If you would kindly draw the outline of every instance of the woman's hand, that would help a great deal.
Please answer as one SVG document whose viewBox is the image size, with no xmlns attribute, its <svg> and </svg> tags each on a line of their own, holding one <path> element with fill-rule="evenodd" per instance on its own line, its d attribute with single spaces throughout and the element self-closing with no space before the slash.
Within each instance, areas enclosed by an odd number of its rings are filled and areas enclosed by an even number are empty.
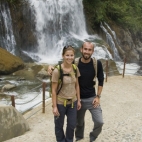
<svg viewBox="0 0 142 142">
<path fill-rule="evenodd" d="M 53 112 L 54 116 L 59 116 L 61 114 L 58 112 L 58 108 L 57 107 L 53 107 Z"/>
<path fill-rule="evenodd" d="M 77 110 L 80 110 L 81 106 L 81 102 L 79 101 L 77 101 Z"/>
</svg>

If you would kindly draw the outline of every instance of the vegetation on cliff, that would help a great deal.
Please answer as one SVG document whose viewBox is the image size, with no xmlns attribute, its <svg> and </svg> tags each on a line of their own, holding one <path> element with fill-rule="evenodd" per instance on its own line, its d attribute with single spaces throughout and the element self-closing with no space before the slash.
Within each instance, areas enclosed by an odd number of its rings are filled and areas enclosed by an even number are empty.
<svg viewBox="0 0 142 142">
<path fill-rule="evenodd" d="M 132 30 L 137 31 L 142 30 L 142 14 L 141 16 L 142 10 L 142 0 L 122 0 L 124 1 L 116 0 L 83 0 L 85 10 L 87 14 L 87 15 L 91 21 L 91 23 L 99 24 L 99 23 L 104 21 L 108 23 L 111 21 L 115 22 L 116 23 L 124 28 L 128 28 Z"/>
<path fill-rule="evenodd" d="M 142 0 L 122 0 L 124 1 L 116 0 L 83 0 L 85 11 L 89 17 L 89 20 L 92 24 L 93 27 L 93 23 L 98 24 L 104 21 L 108 23 L 111 21 L 112 21 L 124 28 L 128 28 L 135 31 L 141 31 L 142 29 L 142 15 L 141 17 L 142 9 Z M 28 1 L 26 0 L 6 0 L 11 4 L 15 4 L 13 5 L 20 3 L 25 3 Z M 0 0 L 1 1 L 3 0 Z"/>
</svg>

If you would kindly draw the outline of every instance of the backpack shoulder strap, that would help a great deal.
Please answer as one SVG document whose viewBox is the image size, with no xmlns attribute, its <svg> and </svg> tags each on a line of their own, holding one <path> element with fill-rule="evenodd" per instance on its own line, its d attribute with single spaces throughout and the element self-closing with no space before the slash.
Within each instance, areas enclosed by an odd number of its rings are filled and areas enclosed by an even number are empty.
<svg viewBox="0 0 142 142">
<path fill-rule="evenodd" d="M 77 70 L 77 66 L 74 64 L 72 64 L 74 70 Z"/>
<path fill-rule="evenodd" d="M 63 76 L 63 71 L 61 67 L 61 64 L 59 64 L 54 67 L 57 68 L 59 72 L 59 80 L 63 81 L 62 80 Z"/>
<path fill-rule="evenodd" d="M 77 66 L 74 64 L 72 64 L 73 69 L 75 74 L 75 77 L 77 77 Z"/>
<path fill-rule="evenodd" d="M 59 64 L 56 66 L 54 67 L 57 68 L 59 72 L 59 77 L 58 84 L 59 88 L 57 92 L 57 96 L 58 95 L 62 87 L 63 83 L 63 71 L 61 67 L 61 64 Z"/>
<path fill-rule="evenodd" d="M 75 57 L 75 61 L 74 63 L 77 67 L 78 66 L 80 57 L 76 58 Z"/>
<path fill-rule="evenodd" d="M 49 92 L 50 92 L 50 97 L 52 92 L 52 79 L 51 78 L 52 78 L 52 76 L 50 76 L 50 91 Z M 59 78 L 60 78 L 60 65 L 56 65 L 54 66 L 54 70 L 56 68 L 58 69 L 58 72 L 59 72 Z M 60 79 L 58 79 L 58 83 L 62 81 Z M 60 81 L 59 80 L 60 80 Z"/>
</svg>

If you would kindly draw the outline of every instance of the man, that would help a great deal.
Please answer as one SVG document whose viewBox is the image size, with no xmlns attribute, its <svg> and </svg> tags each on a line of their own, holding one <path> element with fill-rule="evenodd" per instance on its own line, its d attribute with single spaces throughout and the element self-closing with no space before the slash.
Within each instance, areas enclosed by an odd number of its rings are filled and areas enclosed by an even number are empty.
<svg viewBox="0 0 142 142">
<path fill-rule="evenodd" d="M 79 79 L 80 90 L 81 106 L 82 106 L 80 110 L 78 110 L 77 115 L 77 124 L 75 133 L 76 139 L 76 141 L 78 141 L 84 138 L 84 130 L 85 124 L 84 119 L 86 110 L 89 110 L 92 116 L 92 119 L 94 123 L 94 125 L 93 129 L 90 133 L 89 138 L 90 136 L 90 142 L 92 142 L 97 138 L 100 133 L 102 129 L 103 123 L 102 115 L 102 111 L 100 105 L 100 99 L 103 86 L 103 84 L 104 78 L 102 65 L 100 61 L 98 59 L 97 62 L 97 71 L 95 70 L 93 60 L 91 57 L 94 51 L 94 45 L 90 42 L 84 42 L 81 48 L 82 57 L 79 60 L 77 64 L 81 75 L 78 79 Z M 94 77 L 96 72 L 97 72 L 98 85 L 97 92 L 98 93 L 96 93 L 94 85 L 95 85 Z M 52 74 L 51 73 L 51 69 L 49 66 L 48 73 Z"/>
<path fill-rule="evenodd" d="M 92 142 L 97 138 L 100 133 L 102 129 L 103 123 L 102 115 L 102 111 L 100 105 L 100 99 L 103 86 L 103 84 L 104 78 L 102 65 L 100 61 L 98 59 L 97 62 L 97 71 L 95 71 L 93 64 L 93 60 L 91 57 L 94 51 L 94 46 L 93 44 L 89 42 L 84 42 L 81 49 L 82 56 L 79 61 L 78 66 L 81 76 L 79 77 L 80 93 L 81 103 L 82 107 L 81 108 L 77 113 L 77 124 L 75 133 L 76 139 L 76 141 L 83 139 L 84 135 L 84 128 L 85 124 L 84 119 L 86 110 L 88 110 L 91 112 L 93 121 L 94 123 L 94 127 L 92 131 L 91 133 L 90 131 L 90 142 Z M 95 72 L 97 72 L 98 84 L 97 94 L 94 87 L 95 83 L 93 80 L 95 75 Z"/>
</svg>

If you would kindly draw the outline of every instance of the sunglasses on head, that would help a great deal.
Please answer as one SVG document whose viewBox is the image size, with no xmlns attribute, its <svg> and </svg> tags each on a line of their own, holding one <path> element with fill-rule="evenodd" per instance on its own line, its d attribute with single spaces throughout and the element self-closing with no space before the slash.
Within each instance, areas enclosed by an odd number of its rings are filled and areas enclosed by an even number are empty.
<svg viewBox="0 0 142 142">
<path fill-rule="evenodd" d="M 71 45 L 67 45 L 69 46 L 64 46 L 63 50 L 64 50 L 70 47 L 73 48 Z"/>
</svg>

